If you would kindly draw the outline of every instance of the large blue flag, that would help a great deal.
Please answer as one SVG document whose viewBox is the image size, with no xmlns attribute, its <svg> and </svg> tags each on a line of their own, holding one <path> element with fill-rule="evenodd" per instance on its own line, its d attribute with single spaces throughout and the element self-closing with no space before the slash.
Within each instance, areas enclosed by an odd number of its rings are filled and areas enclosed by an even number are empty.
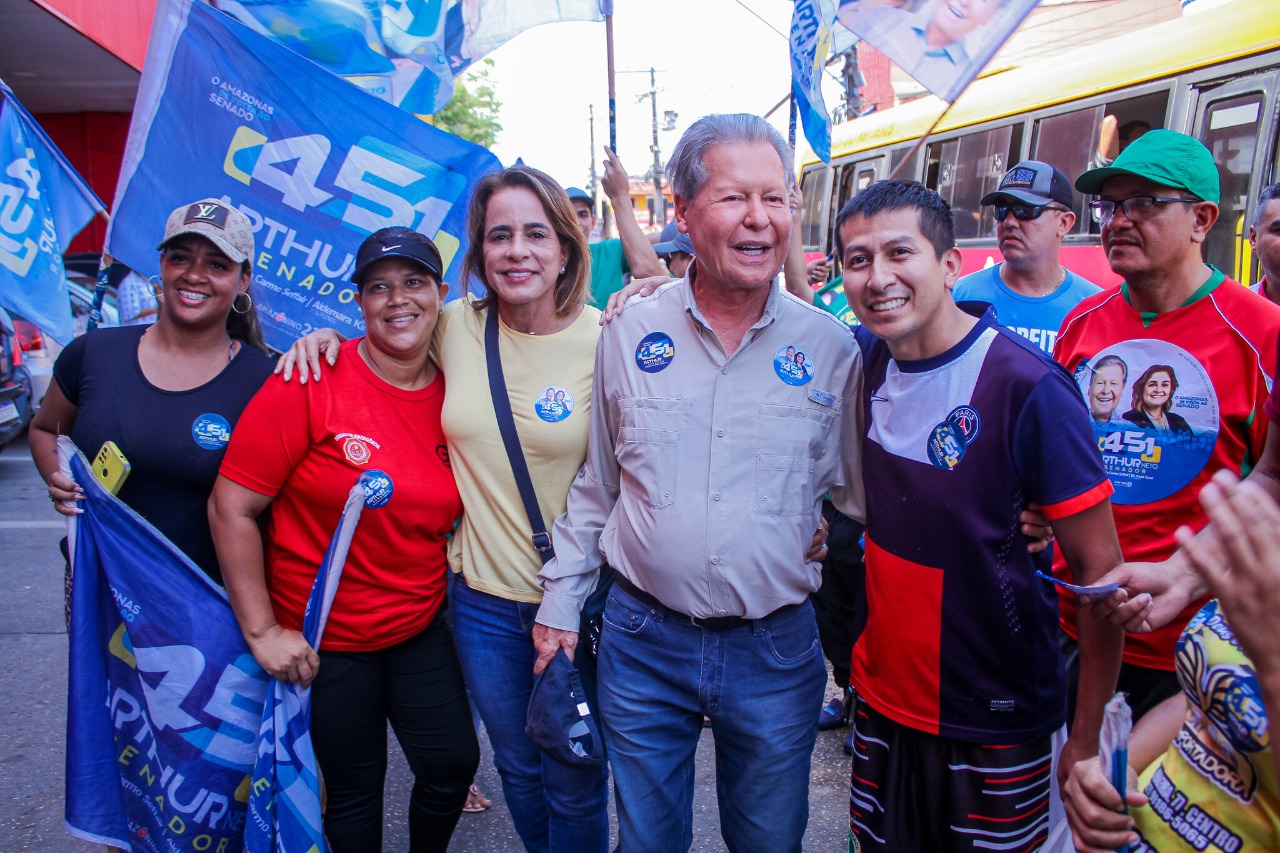
<svg viewBox="0 0 1280 853">
<path fill-rule="evenodd" d="M 259 757 L 253 773 L 244 848 L 250 853 L 309 853 L 328 850 L 322 830 L 320 788 L 310 736 L 310 689 L 277 680 L 273 684 L 259 732 Z M 340 522 L 318 573 L 304 616 L 303 636 L 313 648 L 318 648 L 354 532 L 367 498 L 366 478 L 379 476 L 377 471 L 363 476 L 349 494 Z"/>
<path fill-rule="evenodd" d="M 809 145 L 823 162 L 829 162 L 831 139 L 830 120 L 825 105 L 821 88 L 823 71 L 832 45 L 835 9 L 833 0 L 795 0 L 790 36 L 792 81 L 792 96 Z"/>
<path fill-rule="evenodd" d="M 84 840 L 146 853 L 186 850 L 241 850 L 257 737 L 270 679 L 248 651 L 224 592 L 152 526 L 99 485 L 84 457 L 63 437 L 59 451 L 68 456 L 71 476 L 85 491 L 84 511 L 72 525 L 71 552 L 74 580 L 71 609 L 65 817 L 69 832 Z"/>
<path fill-rule="evenodd" d="M 612 0 L 354 0 L 212 0 L 212 4 L 251 27 L 413 114 L 430 114 L 445 106 L 453 95 L 455 77 L 497 47 L 531 27 L 561 21 L 599 21 L 612 12 Z"/>
<path fill-rule="evenodd" d="M 364 333 L 350 278 L 358 245 L 371 232 L 390 225 L 409 226 L 434 239 L 444 259 L 446 280 L 456 281 L 465 247 L 465 207 L 476 181 L 501 165 L 487 150 L 439 130 L 328 73 L 315 64 L 206 5 L 185 0 L 163 0 L 158 7 L 133 117 L 107 242 L 110 253 L 146 276 L 159 271 L 156 245 L 169 211 L 203 197 L 216 197 L 246 213 L 255 226 L 256 250 L 252 292 L 269 345 L 281 350 L 314 327 L 331 326 L 352 337 Z"/>
<path fill-rule="evenodd" d="M 75 336 L 62 256 L 71 241 L 96 213 L 106 211 L 103 204 L 8 88 L 0 80 L 0 306 L 24 316 L 63 345 Z"/>
</svg>

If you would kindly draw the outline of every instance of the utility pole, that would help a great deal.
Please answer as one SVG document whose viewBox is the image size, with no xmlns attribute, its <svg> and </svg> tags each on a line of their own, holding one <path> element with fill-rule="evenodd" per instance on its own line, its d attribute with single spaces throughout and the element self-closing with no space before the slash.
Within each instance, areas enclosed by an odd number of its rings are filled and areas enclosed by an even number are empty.
<svg viewBox="0 0 1280 853">
<path fill-rule="evenodd" d="M 598 189 L 594 134 L 594 105 L 589 103 L 589 121 L 590 143 L 591 160 L 590 161 L 590 185 L 589 189 L 592 199 L 592 208 L 594 214 L 599 208 Z"/>
<path fill-rule="evenodd" d="M 666 224 L 665 209 L 665 200 L 662 190 L 662 176 L 663 170 L 660 151 L 658 133 L 658 109 L 656 101 L 656 71 L 653 67 L 649 68 L 651 87 L 649 93 L 652 109 L 652 151 L 654 159 L 652 176 L 654 191 L 654 212 L 657 222 L 661 226 Z"/>
<path fill-rule="evenodd" d="M 864 111 L 866 107 L 861 95 L 861 89 L 867 84 L 859 68 L 856 42 L 843 54 L 844 62 L 840 78 L 844 88 L 844 120 L 850 121 L 860 116 Z"/>
</svg>

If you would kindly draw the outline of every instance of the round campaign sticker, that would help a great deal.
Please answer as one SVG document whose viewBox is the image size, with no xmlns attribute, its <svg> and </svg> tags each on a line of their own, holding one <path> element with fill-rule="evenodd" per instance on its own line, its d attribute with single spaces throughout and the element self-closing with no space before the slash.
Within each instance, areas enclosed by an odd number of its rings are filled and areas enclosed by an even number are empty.
<svg viewBox="0 0 1280 853">
<path fill-rule="evenodd" d="M 392 497 L 394 490 L 393 481 L 386 472 L 379 470 L 370 470 L 361 475 L 358 482 L 365 492 L 365 505 L 369 508 L 378 508 L 387 504 Z"/>
<path fill-rule="evenodd" d="M 1076 368 L 1076 379 L 1090 413 L 1091 421 L 1108 476 L 1114 486 L 1113 503 L 1127 505 L 1146 504 L 1170 496 L 1190 483 L 1208 463 L 1218 439 L 1219 405 L 1216 391 L 1206 370 L 1192 354 L 1174 344 L 1154 339 L 1135 339 L 1111 346 Z"/>
<path fill-rule="evenodd" d="M 958 406 L 948 416 L 947 423 L 953 427 L 966 446 L 973 443 L 981 430 L 981 419 L 976 410 L 970 406 Z"/>
<path fill-rule="evenodd" d="M 674 360 L 675 350 L 673 342 L 670 336 L 663 332 L 652 332 L 644 337 L 637 347 L 635 357 L 637 364 L 643 372 L 656 373 L 666 368 Z"/>
<path fill-rule="evenodd" d="M 222 416 L 216 413 L 205 413 L 198 417 L 192 425 L 192 436 L 196 443 L 201 447 L 208 450 L 218 450 L 224 448 L 229 440 L 231 432 L 229 422 Z"/>
<path fill-rule="evenodd" d="M 574 397 L 566 388 L 559 386 L 550 386 L 542 390 L 535 402 L 535 413 L 543 421 L 553 423 L 563 421 L 572 414 L 574 407 Z"/>
<path fill-rule="evenodd" d="M 949 422 L 944 422 L 936 426 L 933 430 L 928 441 L 927 452 L 929 459 L 935 467 L 945 470 L 953 470 L 960 462 L 965 452 L 966 443 L 954 425 Z"/>
<path fill-rule="evenodd" d="M 778 350 L 773 361 L 775 372 L 782 381 L 793 386 L 801 386 L 811 381 L 813 374 L 813 363 L 803 350 L 794 345 L 789 345 Z"/>
</svg>

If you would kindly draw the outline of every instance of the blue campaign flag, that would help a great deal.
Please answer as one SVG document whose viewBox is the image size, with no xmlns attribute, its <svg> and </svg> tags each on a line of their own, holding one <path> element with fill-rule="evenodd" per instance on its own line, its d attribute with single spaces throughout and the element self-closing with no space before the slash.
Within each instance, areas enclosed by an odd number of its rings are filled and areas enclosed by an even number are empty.
<svg viewBox="0 0 1280 853">
<path fill-rule="evenodd" d="M 157 10 L 106 243 L 111 254 L 146 276 L 158 272 L 156 245 L 170 210 L 210 196 L 243 210 L 255 227 L 252 294 L 269 345 L 281 350 L 315 327 L 332 327 L 351 337 L 364 333 L 350 278 L 358 245 L 372 231 L 395 224 L 414 228 L 435 240 L 445 264 L 445 279 L 456 282 L 466 245 L 465 208 L 477 180 L 501 166 L 491 152 L 439 130 L 327 72 L 315 64 L 206 5 L 185 0 L 162 0 Z"/>
<path fill-rule="evenodd" d="M 413 114 L 433 114 L 446 105 L 453 95 L 455 77 L 505 42 L 531 27 L 561 21 L 600 21 L 613 10 L 611 0 L 347 0 L 212 0 L 212 4 L 250 27 Z"/>
<path fill-rule="evenodd" d="M 252 780 L 244 848 L 250 853 L 327 851 L 321 820 L 320 786 L 310 735 L 310 689 L 276 680 L 272 687 L 259 732 L 259 753 Z M 318 648 L 351 542 L 367 497 L 362 478 L 351 490 L 337 528 L 313 586 L 304 617 L 303 636 L 313 648 Z"/>
<path fill-rule="evenodd" d="M 71 608 L 65 814 L 67 829 L 80 839 L 144 853 L 179 850 L 238 851 L 242 843 L 258 731 L 270 679 L 248 651 L 224 592 L 154 528 L 100 485 L 84 457 L 63 437 L 58 448 L 87 497 L 69 537 L 74 578 Z"/>
<path fill-rule="evenodd" d="M 0 83 L 0 307 L 16 312 L 40 327 L 59 343 L 66 344 L 75 336 L 62 255 L 71 241 L 96 213 L 105 212 L 105 207 L 2 80 Z"/>
<path fill-rule="evenodd" d="M 852 36 L 863 39 L 908 73 L 924 87 L 944 101 L 953 102 L 978 75 L 1018 26 L 1037 5 L 1040 0 L 1005 0 L 998 2 L 955 4 L 942 0 L 926 0 L 921 4 L 887 5 L 876 0 L 838 0 L 837 15 L 839 23 L 836 36 L 838 42 L 849 42 Z"/>
<path fill-rule="evenodd" d="M 833 39 L 833 28 L 836 17 L 833 0 L 796 0 L 790 32 L 790 50 L 792 77 L 792 97 L 807 139 L 811 148 L 823 162 L 830 162 L 831 120 L 826 109 L 821 89 L 822 76 Z"/>
</svg>

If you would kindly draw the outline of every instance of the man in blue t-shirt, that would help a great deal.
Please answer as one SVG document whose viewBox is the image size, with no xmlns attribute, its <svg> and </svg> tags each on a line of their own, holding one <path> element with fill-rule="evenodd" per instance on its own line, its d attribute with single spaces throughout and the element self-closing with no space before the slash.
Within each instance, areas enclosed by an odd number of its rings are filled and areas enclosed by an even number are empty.
<svg viewBox="0 0 1280 853">
<path fill-rule="evenodd" d="M 1018 163 L 1005 175 L 997 190 L 980 199 L 983 206 L 991 209 L 996 220 L 997 240 L 1004 262 L 957 280 L 953 293 L 956 302 L 977 301 L 993 304 L 998 322 L 1025 337 L 1051 356 L 1059 328 L 1067 313 L 1084 298 L 1101 290 L 1098 286 L 1063 268 L 1058 261 L 1062 240 L 1076 222 L 1072 183 L 1062 171 L 1047 163 L 1031 160 Z"/>
</svg>

